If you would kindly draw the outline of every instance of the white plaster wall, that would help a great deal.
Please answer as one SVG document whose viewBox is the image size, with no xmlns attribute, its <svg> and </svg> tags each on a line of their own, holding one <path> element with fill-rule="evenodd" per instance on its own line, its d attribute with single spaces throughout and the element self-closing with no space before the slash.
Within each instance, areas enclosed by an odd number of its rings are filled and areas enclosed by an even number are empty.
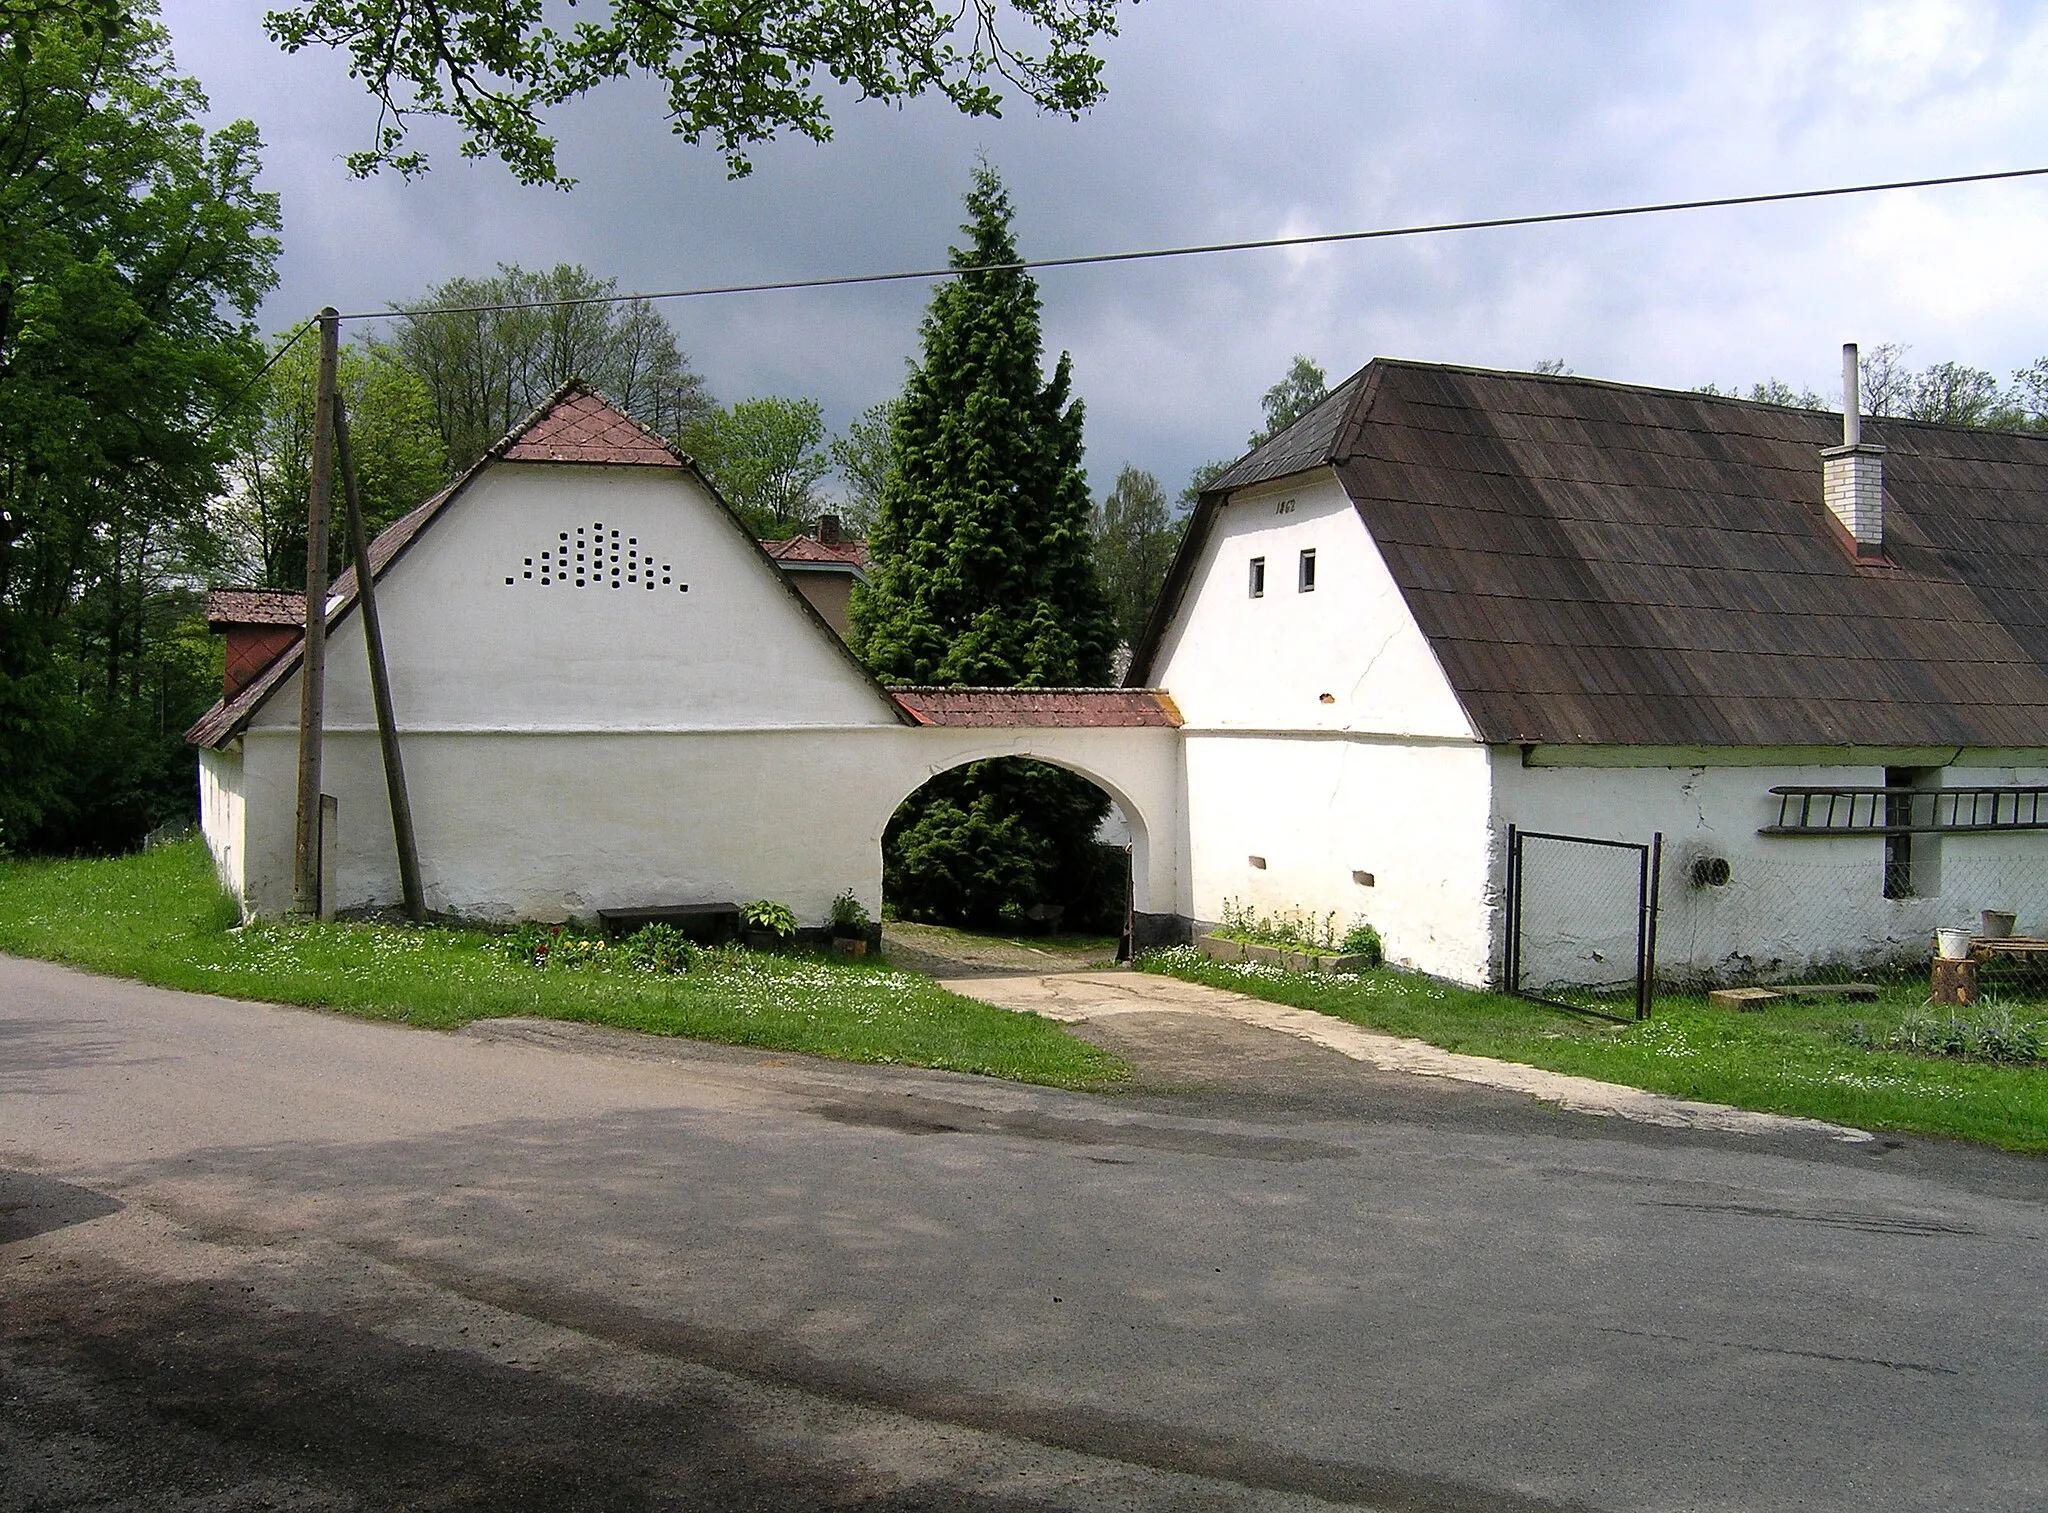
<svg viewBox="0 0 2048 1513">
<path fill-rule="evenodd" d="M 824 922 L 833 896 L 850 887 L 872 915 L 880 913 L 881 834 L 900 801 L 938 771 L 993 755 L 1030 755 L 1060 762 L 1101 783 L 1130 820 L 1138 909 L 1163 912 L 1175 897 L 1179 780 L 1176 732 L 1164 728 L 1025 732 L 871 725 L 828 731 L 449 733 L 407 735 L 403 744 L 429 908 L 494 919 L 586 917 L 600 908 L 769 897 L 786 902 L 807 925 Z M 324 754 L 324 788 L 339 799 L 338 908 L 394 903 L 400 894 L 382 770 L 373 729 L 330 730 Z M 285 821 L 279 843 L 252 861 L 252 900 L 259 912 L 280 912 L 290 904 L 290 787 L 272 796 Z M 276 747 L 289 760 L 292 739 L 281 733 L 248 748 Z"/>
<path fill-rule="evenodd" d="M 1490 770 L 1485 748 L 1457 742 L 1416 742 L 1382 738 L 1207 734 L 1190 731 L 1184 736 L 1190 835 L 1188 874 L 1181 911 L 1207 923 L 1221 919 L 1225 899 L 1234 899 L 1268 913 L 1294 909 L 1337 913 L 1340 930 L 1361 915 L 1380 929 L 1391 962 L 1455 980 L 1482 982 L 1488 966 L 1492 863 L 1488 822 Z M 1371 887 L 1354 881 L 1354 870 L 1372 875 Z"/>
<path fill-rule="evenodd" d="M 1473 739 L 1472 728 L 1352 503 L 1332 472 L 1324 470 L 1238 492 L 1223 506 L 1198 559 L 1187 595 L 1153 665 L 1152 682 L 1170 689 L 1191 730 L 1214 728 L 1364 732 Z M 1317 552 L 1317 588 L 1308 594 L 1297 591 L 1297 563 L 1304 547 Z M 1249 597 L 1249 562 L 1260 555 L 1266 559 L 1266 592 L 1259 600 Z"/>
<path fill-rule="evenodd" d="M 284 913 L 291 905 L 297 774 L 297 732 L 286 730 L 251 730 L 242 740 L 241 787 L 244 806 L 242 899 L 246 913 L 274 916 Z"/>
<path fill-rule="evenodd" d="M 2048 931 L 2048 835 L 2018 833 L 1916 839 L 1915 874 L 1922 885 L 1938 877 L 1939 892 L 1898 900 L 1883 898 L 1884 845 L 1878 837 L 1771 837 L 1757 832 L 1777 819 L 1778 804 L 1768 790 L 1779 785 L 1878 786 L 1884 781 L 1884 765 L 1742 765 L 1674 767 L 1523 767 L 1519 748 L 1503 747 L 1493 755 L 1497 836 L 1504 845 L 1506 826 L 1642 842 L 1661 829 L 1665 849 L 1657 956 L 1660 973 L 1729 979 L 1787 974 L 1827 965 L 1855 966 L 1928 953 L 1936 925 L 1973 923 L 1981 908 L 2013 907 Z M 1589 971 L 1591 951 L 1613 952 L 1615 934 L 1588 908 L 1573 923 L 1554 898 L 1538 901 L 1539 880 L 1530 879 L 1525 899 L 1537 916 L 1525 916 L 1525 962 L 1538 977 L 1552 969 Z M 1956 766 L 1943 774 L 1948 785 L 2048 783 L 2041 768 L 1984 769 Z M 1725 857 L 1732 876 L 1724 887 L 1693 887 L 1688 878 L 1694 857 Z M 1581 898 L 1605 893 L 1589 864 L 1573 883 Z"/>
<path fill-rule="evenodd" d="M 835 637 L 804 612 L 782 575 L 693 481 L 674 469 L 507 463 L 482 474 L 379 580 L 377 591 L 398 720 L 411 731 L 688 729 L 895 723 L 891 708 L 850 663 Z M 670 585 L 604 588 L 542 583 L 524 561 L 600 525 L 658 564 L 671 564 Z M 352 613 L 329 638 L 328 718 L 336 726 L 369 725 L 372 716 L 360 616 Z M 296 724 L 299 680 L 295 673 L 274 694 L 253 722 L 262 728 Z"/>
<path fill-rule="evenodd" d="M 199 754 L 200 822 L 220 881 L 238 898 L 245 897 L 246 867 L 246 806 L 242 789 L 243 765 L 241 746 L 235 745 L 221 751 L 202 749 Z"/>
</svg>

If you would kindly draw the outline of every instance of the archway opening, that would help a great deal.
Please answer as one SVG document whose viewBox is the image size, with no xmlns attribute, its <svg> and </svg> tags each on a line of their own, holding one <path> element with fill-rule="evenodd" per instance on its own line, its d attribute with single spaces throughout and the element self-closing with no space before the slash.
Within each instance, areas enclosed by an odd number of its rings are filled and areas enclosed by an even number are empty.
<svg viewBox="0 0 2048 1513">
<path fill-rule="evenodd" d="M 1121 935 L 1130 910 L 1132 837 L 1138 823 L 1102 787 L 1072 769 L 1029 758 L 999 757 L 965 763 L 932 776 L 898 805 L 882 835 L 884 914 L 906 920 L 980 931 L 1081 935 Z"/>
</svg>

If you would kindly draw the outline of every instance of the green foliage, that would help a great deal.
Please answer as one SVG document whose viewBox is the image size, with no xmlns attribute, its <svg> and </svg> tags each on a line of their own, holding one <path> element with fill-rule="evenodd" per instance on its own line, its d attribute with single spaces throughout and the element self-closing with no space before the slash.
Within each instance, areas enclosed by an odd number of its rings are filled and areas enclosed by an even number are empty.
<svg viewBox="0 0 2048 1513">
<path fill-rule="evenodd" d="M 664 316 L 647 301 L 594 302 L 617 292 L 616 279 L 598 279 L 579 266 L 564 264 L 538 272 L 500 263 L 497 273 L 485 278 L 459 277 L 431 287 L 400 321 L 393 342 L 398 355 L 427 388 L 449 464 L 458 471 L 468 466 L 565 381 L 580 377 L 654 433 L 672 438 L 702 420 L 713 408 L 702 379 L 691 368 Z"/>
<path fill-rule="evenodd" d="M 793 937 L 798 927 L 798 922 L 793 912 L 786 905 L 770 900 L 755 900 L 741 906 L 740 917 L 746 926 L 771 933 L 784 940 Z"/>
<path fill-rule="evenodd" d="M 1987 995 L 1974 1008 L 1973 1018 L 1966 1020 L 1953 1010 L 1945 1015 L 1936 1013 L 1931 1004 L 1915 1006 L 1900 1016 L 1898 1024 L 1881 1040 L 1884 1047 L 1927 1055 L 1977 1059 L 2014 1064 L 2028 1064 L 2044 1060 L 2044 1036 L 2048 1036 L 2048 1021 L 2020 1019 L 2013 1006 Z"/>
<path fill-rule="evenodd" d="M 522 933 L 362 923 L 253 922 L 241 927 L 235 902 L 218 888 L 204 844 L 189 842 L 104 861 L 0 862 L 0 950 L 227 997 L 317 1006 L 435 1029 L 456 1029 L 480 1018 L 534 1016 L 875 1063 L 933 1067 L 1067 1087 L 1100 1087 L 1127 1075 L 1118 1060 L 1045 1019 L 958 997 L 924 978 L 873 963 L 718 949 L 698 952 L 688 973 L 651 972 L 631 943 L 575 947 L 576 969 L 536 971 L 508 945 Z M 526 938 L 591 938 L 537 925 Z"/>
<path fill-rule="evenodd" d="M 865 938 L 869 931 L 871 922 L 867 913 L 850 888 L 834 898 L 829 910 L 829 925 L 835 937 L 852 937 Z"/>
<path fill-rule="evenodd" d="M 1192 510 L 1199 502 L 1201 494 L 1218 478 L 1235 464 L 1236 459 L 1217 459 L 1198 465 L 1192 472 L 1188 483 L 1183 489 L 1177 500 L 1177 506 L 1183 514 Z"/>
<path fill-rule="evenodd" d="M 1093 563 L 1092 505 L 1082 466 L 1082 405 L 1070 397 L 1070 362 L 1064 353 L 1045 379 L 1036 285 L 1021 269 L 962 272 L 936 290 L 922 328 L 923 355 L 895 409 L 892 460 L 871 542 L 871 586 L 853 598 L 853 644 L 871 668 L 887 681 L 985 686 L 1099 685 L 1108 681 L 1116 629 Z M 907 917 L 993 925 L 1042 902 L 1077 908 L 1076 886 L 1102 892 L 1093 839 L 1109 801 L 1087 781 L 1042 763 L 981 762 L 937 777 L 902 805 L 884 836 L 885 892 Z M 969 246 L 951 251 L 954 268 L 975 269 L 1016 262 L 1009 200 L 994 170 L 982 165 L 967 196 Z"/>
<path fill-rule="evenodd" d="M 268 33 L 290 53 L 314 44 L 347 50 L 350 72 L 381 106 L 374 145 L 347 160 L 358 175 L 389 166 L 409 175 L 425 170 L 425 154 L 407 147 L 408 122 L 419 115 L 451 118 L 462 132 L 464 156 L 500 158 L 523 183 L 564 184 L 543 112 L 611 81 L 645 76 L 663 87 L 671 130 L 692 144 L 713 140 L 735 178 L 751 171 L 746 149 L 790 130 L 822 143 L 831 133 L 824 97 L 828 80 L 859 96 L 898 104 L 935 91 L 968 116 L 996 116 L 1003 99 L 991 79 L 1006 81 L 1039 109 L 1074 116 L 1102 98 L 1101 61 L 1088 49 L 1116 31 L 1116 0 L 977 0 L 971 8 L 929 0 L 900 0 L 880 9 L 867 0 L 764 0 L 741 7 L 704 0 L 614 0 L 573 13 L 570 27 L 538 3 L 455 0 L 429 6 L 398 0 L 299 0 L 266 15 Z M 1042 36 L 1044 51 L 1028 52 L 996 30 L 1003 9 Z"/>
<path fill-rule="evenodd" d="M 714 407 L 681 434 L 681 444 L 758 538 L 783 539 L 810 529 L 819 511 L 816 485 L 829 469 L 821 407 L 814 400 L 768 397 L 743 400 L 730 407 Z"/>
<path fill-rule="evenodd" d="M 1358 916 L 1347 930 L 1338 947 L 1343 954 L 1366 957 L 1366 966 L 1377 967 L 1384 962 L 1384 947 L 1382 938 L 1375 926 Z"/>
<path fill-rule="evenodd" d="M 0 52 L 0 290 L 0 821 L 18 845 L 35 849 L 104 849 L 130 844 L 160 821 L 193 806 L 191 767 L 178 735 L 206 704 L 209 661 L 183 629 L 221 552 L 205 518 L 261 355 L 251 315 L 275 281 L 277 199 L 257 189 L 259 138 L 247 121 L 205 129 L 206 102 L 196 82 L 172 75 L 167 36 L 145 3 L 122 9 L 89 5 L 31 6 L 10 15 L 11 46 Z"/>
<path fill-rule="evenodd" d="M 657 975 L 672 975 L 688 971 L 696 957 L 696 947 L 678 928 L 655 921 L 642 927 L 622 943 L 621 949 L 627 962 L 638 970 Z"/>
<path fill-rule="evenodd" d="M 1120 470 L 1115 484 L 1096 518 L 1096 562 L 1114 617 L 1118 636 L 1127 645 L 1136 647 L 1151 614 L 1185 526 L 1185 517 L 1170 520 L 1163 488 L 1153 474 L 1127 465 Z"/>
<path fill-rule="evenodd" d="M 1290 426 L 1328 396 L 1328 377 L 1320 365 L 1304 354 L 1296 354 L 1283 378 L 1266 391 L 1261 400 L 1265 421 L 1263 429 L 1253 432 L 1247 446 L 1255 449 Z"/>
<path fill-rule="evenodd" d="M 832 465 L 846 486 L 839 508 L 848 533 L 858 540 L 871 536 L 894 460 L 893 440 L 897 403 L 893 398 L 869 406 L 849 426 L 844 435 L 833 439 L 829 448 Z"/>
<path fill-rule="evenodd" d="M 319 363 L 317 339 L 308 334 L 277 359 L 259 388 L 259 408 L 232 465 L 233 488 L 216 509 L 215 518 L 239 565 L 235 581 L 264 588 L 303 589 L 305 578 L 306 530 Z M 346 413 L 368 532 L 371 536 L 436 492 L 448 479 L 446 448 L 437 430 L 433 395 L 392 345 L 378 343 L 343 346 L 336 377 Z M 346 532 L 338 528 L 331 533 L 330 581 L 345 566 Z"/>
<path fill-rule="evenodd" d="M 1319 915 L 1311 911 L 1297 909 L 1283 910 L 1268 914 L 1233 898 L 1226 898 L 1222 905 L 1223 919 L 1215 933 L 1227 939 L 1254 944 L 1326 954 L 1351 953 L 1349 942 L 1363 930 L 1371 932 L 1375 947 L 1378 941 L 1377 932 L 1359 922 L 1343 938 L 1345 943 L 1340 949 L 1336 910 Z"/>
<path fill-rule="evenodd" d="M 1038 295 L 1027 273 L 1012 268 L 962 274 L 938 287 L 922 327 L 923 361 L 913 369 L 895 416 L 894 461 L 871 542 L 872 584 L 853 604 L 854 646 L 880 677 L 897 682 L 988 686 L 1101 684 L 1107 680 L 1115 630 L 1092 561 L 1092 505 L 1082 467 L 1082 405 L 1070 397 L 1070 361 L 1063 353 L 1050 380 L 1043 378 Z M 993 169 L 981 166 L 968 196 L 970 246 L 951 251 L 956 269 L 1016 261 L 1009 200 Z"/>
</svg>

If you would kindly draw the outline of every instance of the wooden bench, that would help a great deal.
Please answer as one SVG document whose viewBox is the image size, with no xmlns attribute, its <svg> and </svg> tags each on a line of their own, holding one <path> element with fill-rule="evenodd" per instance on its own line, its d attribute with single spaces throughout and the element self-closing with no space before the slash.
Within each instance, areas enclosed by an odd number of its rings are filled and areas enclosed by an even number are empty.
<svg viewBox="0 0 2048 1513">
<path fill-rule="evenodd" d="M 721 901 L 674 905 L 607 909 L 596 911 L 600 929 L 605 936 L 615 938 L 630 935 L 646 925 L 659 923 L 672 926 L 689 939 L 702 943 L 715 944 L 736 939 L 740 932 L 739 905 Z"/>
<path fill-rule="evenodd" d="M 1976 936 L 1971 939 L 1970 959 L 1981 963 L 2002 955 L 2023 958 L 2048 955 L 2048 938 L 2028 937 L 1994 937 Z"/>
</svg>

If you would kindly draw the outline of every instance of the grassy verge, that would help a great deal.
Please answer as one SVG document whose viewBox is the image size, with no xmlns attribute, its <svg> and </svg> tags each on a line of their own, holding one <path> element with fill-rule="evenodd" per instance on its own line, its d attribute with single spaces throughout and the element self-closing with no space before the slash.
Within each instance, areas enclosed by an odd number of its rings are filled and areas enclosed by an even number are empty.
<svg viewBox="0 0 2048 1513">
<path fill-rule="evenodd" d="M 195 840 L 135 856 L 89 861 L 0 861 L 0 951 L 48 959 L 168 987 L 331 1009 L 424 1027 L 453 1029 L 480 1018 L 530 1015 L 875 1063 L 923 1066 L 1080 1089 L 1114 1084 L 1128 1074 L 1120 1061 L 1050 1021 L 968 1000 L 885 964 L 729 951 L 705 952 L 687 974 L 658 976 L 602 961 L 540 971 L 512 960 L 494 935 L 480 930 L 363 924 L 256 923 L 237 929 L 237 908 L 216 885 L 203 845 Z"/>
<path fill-rule="evenodd" d="M 1385 969 L 1353 977 L 1320 978 L 1252 964 L 1218 964 L 1184 948 L 1145 957 L 1144 968 L 1306 1009 L 1439 1046 L 1690 1098 L 1880 1130 L 1961 1137 L 2023 1152 L 2048 1152 L 2048 1063 L 2010 1065 L 1882 1050 L 1886 1036 L 1925 1002 L 1925 988 L 1895 987 L 1877 1002 L 1785 1001 L 1753 1014 L 1710 1008 L 1703 998 L 1661 998 L 1650 1021 L 1617 1026 L 1576 1018 L 1513 997 L 1469 990 Z"/>
</svg>

